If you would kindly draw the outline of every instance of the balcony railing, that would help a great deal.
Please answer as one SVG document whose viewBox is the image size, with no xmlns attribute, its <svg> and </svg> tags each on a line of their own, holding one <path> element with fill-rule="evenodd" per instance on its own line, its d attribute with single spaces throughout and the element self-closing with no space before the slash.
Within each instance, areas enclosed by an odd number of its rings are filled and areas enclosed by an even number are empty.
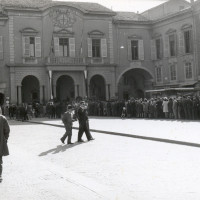
<svg viewBox="0 0 200 200">
<path fill-rule="evenodd" d="M 46 58 L 46 63 L 49 64 L 60 65 L 67 64 L 72 65 L 70 64 L 75 65 L 85 64 L 85 58 L 75 57 L 76 58 L 68 57 L 59 57 L 51 56 Z"/>
</svg>

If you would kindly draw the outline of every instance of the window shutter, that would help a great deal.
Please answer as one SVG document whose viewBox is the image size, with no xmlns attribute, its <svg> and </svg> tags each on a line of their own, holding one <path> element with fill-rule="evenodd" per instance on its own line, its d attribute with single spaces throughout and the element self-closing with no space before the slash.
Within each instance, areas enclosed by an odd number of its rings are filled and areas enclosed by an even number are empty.
<svg viewBox="0 0 200 200">
<path fill-rule="evenodd" d="M 58 37 L 54 37 L 54 53 L 57 58 L 59 55 L 59 38 Z"/>
<path fill-rule="evenodd" d="M 35 57 L 41 57 L 41 37 L 35 37 Z"/>
<path fill-rule="evenodd" d="M 151 58 L 152 60 L 156 60 L 156 46 L 155 39 L 154 39 L 152 40 L 151 41 Z"/>
<path fill-rule="evenodd" d="M 138 40 L 138 45 L 139 43 L 138 47 L 139 45 L 139 60 L 144 60 L 144 45 L 143 40 Z"/>
<path fill-rule="evenodd" d="M 107 40 L 105 39 L 101 39 L 101 57 L 107 57 Z"/>
<path fill-rule="evenodd" d="M 3 36 L 0 36 L 0 60 L 3 60 Z"/>
<path fill-rule="evenodd" d="M 179 55 L 183 55 L 185 53 L 185 49 L 184 38 L 184 34 L 181 30 L 178 35 L 179 35 Z"/>
<path fill-rule="evenodd" d="M 92 39 L 90 38 L 87 39 L 88 43 L 88 57 L 92 57 Z"/>
<path fill-rule="evenodd" d="M 163 38 L 160 38 L 160 55 L 162 59 L 163 57 Z"/>
<path fill-rule="evenodd" d="M 190 49 L 192 53 L 193 51 L 193 33 L 191 29 L 190 31 Z"/>
<path fill-rule="evenodd" d="M 131 44 L 131 40 L 128 40 L 128 60 L 131 61 L 132 61 L 132 53 Z"/>
<path fill-rule="evenodd" d="M 164 57 L 167 57 L 165 58 L 169 57 L 169 36 L 167 35 L 165 35 L 164 46 Z"/>
<path fill-rule="evenodd" d="M 23 45 L 22 43 L 23 47 L 23 56 L 26 57 L 30 57 L 30 37 L 26 36 L 24 36 L 22 37 L 22 41 Z"/>
<path fill-rule="evenodd" d="M 75 38 L 69 38 L 69 45 L 70 57 L 75 57 Z"/>
</svg>

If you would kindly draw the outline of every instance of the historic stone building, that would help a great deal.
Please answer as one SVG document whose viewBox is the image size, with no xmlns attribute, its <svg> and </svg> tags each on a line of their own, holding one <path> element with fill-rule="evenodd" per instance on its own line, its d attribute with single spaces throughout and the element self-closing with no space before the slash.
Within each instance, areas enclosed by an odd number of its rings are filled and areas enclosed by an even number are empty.
<svg viewBox="0 0 200 200">
<path fill-rule="evenodd" d="M 53 98 L 60 100 L 73 99 L 79 96 L 87 96 L 105 100 L 115 97 L 120 99 L 132 97 L 144 97 L 147 91 L 155 89 L 186 87 L 198 88 L 200 73 L 199 57 L 200 47 L 199 39 L 200 35 L 200 1 L 190 2 L 182 0 L 171 0 L 161 5 L 140 14 L 131 12 L 115 12 L 96 3 L 55 2 L 50 0 L 0 0 L 1 4 L 0 19 L 0 105 L 5 97 L 9 98 L 11 103 L 17 103 L 37 101 L 44 103 Z"/>
</svg>

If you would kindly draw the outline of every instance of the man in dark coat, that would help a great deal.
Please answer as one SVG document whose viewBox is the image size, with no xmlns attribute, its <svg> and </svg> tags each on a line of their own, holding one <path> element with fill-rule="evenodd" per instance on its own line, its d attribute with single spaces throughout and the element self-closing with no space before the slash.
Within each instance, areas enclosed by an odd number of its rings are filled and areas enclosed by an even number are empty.
<svg viewBox="0 0 200 200">
<path fill-rule="evenodd" d="M 6 118 L 2 115 L 0 113 L 0 182 L 2 182 L 2 171 L 3 167 L 2 166 L 3 162 L 2 157 L 5 156 L 9 155 L 9 153 L 7 143 L 8 137 L 9 139 L 10 128 Z"/>
<path fill-rule="evenodd" d="M 80 101 L 80 108 L 79 108 L 77 113 L 79 122 L 79 127 L 78 138 L 78 142 L 85 142 L 81 139 L 83 134 L 85 131 L 86 136 L 88 140 L 88 141 L 93 140 L 95 139 L 91 136 L 91 134 L 89 130 L 89 126 L 88 117 L 87 106 L 83 100 L 81 103 Z"/>
<path fill-rule="evenodd" d="M 63 115 L 62 120 L 64 124 L 66 131 L 65 133 L 60 140 L 62 140 L 60 141 L 64 144 L 65 139 L 68 137 L 67 145 L 68 144 L 74 144 L 71 142 L 72 132 L 72 127 L 73 121 L 76 121 L 73 119 L 72 106 L 70 105 L 67 106 L 67 110 Z"/>
</svg>

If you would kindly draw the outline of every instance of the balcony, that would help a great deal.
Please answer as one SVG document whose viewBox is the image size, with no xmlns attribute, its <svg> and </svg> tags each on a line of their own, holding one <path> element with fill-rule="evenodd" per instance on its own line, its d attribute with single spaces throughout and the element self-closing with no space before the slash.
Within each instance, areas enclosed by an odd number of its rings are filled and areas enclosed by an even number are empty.
<svg viewBox="0 0 200 200">
<path fill-rule="evenodd" d="M 76 58 L 68 57 L 60 57 L 50 56 L 46 58 L 46 64 L 51 65 L 84 65 L 85 63 L 85 58 L 75 57 Z"/>
</svg>

